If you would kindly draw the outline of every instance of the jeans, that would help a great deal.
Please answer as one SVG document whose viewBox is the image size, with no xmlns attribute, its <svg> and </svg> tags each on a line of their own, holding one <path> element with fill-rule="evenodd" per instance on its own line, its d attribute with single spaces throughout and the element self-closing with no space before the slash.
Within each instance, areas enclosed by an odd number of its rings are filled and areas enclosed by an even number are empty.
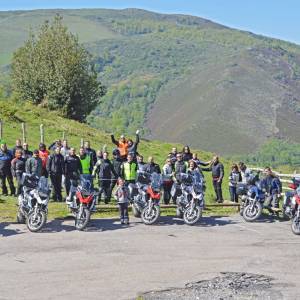
<svg viewBox="0 0 300 300">
<path fill-rule="evenodd" d="M 106 205 L 109 201 L 110 203 L 111 195 L 111 181 L 109 180 L 101 180 L 100 178 L 99 183 L 99 189 L 100 187 L 99 194 L 99 201 L 101 201 L 101 195 L 104 194 L 104 199 Z"/>
<path fill-rule="evenodd" d="M 18 173 L 16 174 L 17 188 L 17 195 L 20 195 L 22 192 L 22 186 L 21 182 L 22 180 L 22 173 Z"/>
<path fill-rule="evenodd" d="M 213 180 L 213 185 L 216 196 L 216 201 L 220 203 L 224 202 L 223 201 L 222 188 L 222 181 L 218 182 L 217 180 Z"/>
<path fill-rule="evenodd" d="M 129 220 L 128 209 L 128 202 L 124 203 L 119 203 L 120 220 L 122 222 L 127 220 L 127 221 Z"/>
<path fill-rule="evenodd" d="M 163 194 L 164 204 L 169 204 L 171 197 L 171 191 L 173 183 L 173 181 L 165 181 L 163 184 L 163 192 L 164 190 Z"/>
<path fill-rule="evenodd" d="M 1 174 L 0 177 L 0 182 L 3 194 L 8 194 L 8 192 L 6 184 L 6 180 L 7 180 L 9 185 L 11 194 L 15 195 L 15 189 L 13 181 L 13 178 L 11 174 Z"/>
<path fill-rule="evenodd" d="M 62 175 L 60 174 L 54 174 L 50 173 L 50 177 L 53 187 L 53 199 L 56 201 L 62 201 L 62 192 L 61 194 L 62 186 Z"/>
<path fill-rule="evenodd" d="M 233 202 L 234 202 L 238 203 L 238 199 L 237 190 L 236 186 L 229 186 L 229 190 L 232 203 Z"/>
</svg>

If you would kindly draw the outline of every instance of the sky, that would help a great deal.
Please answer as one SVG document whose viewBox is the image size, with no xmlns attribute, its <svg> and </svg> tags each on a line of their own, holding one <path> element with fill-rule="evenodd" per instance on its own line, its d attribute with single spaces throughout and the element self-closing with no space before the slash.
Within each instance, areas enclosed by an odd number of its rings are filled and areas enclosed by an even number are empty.
<svg viewBox="0 0 300 300">
<path fill-rule="evenodd" d="M 230 27 L 248 31 L 293 42 L 300 44 L 300 0 L 197 0 L 186 0 L 182 1 L 176 0 L 103 0 L 30 0 L 0 0 L 0 11 L 7 10 L 27 10 L 43 8 L 114 8 L 118 9 L 127 8 L 140 8 L 163 13 L 177 13 L 194 15 L 205 18 Z"/>
</svg>

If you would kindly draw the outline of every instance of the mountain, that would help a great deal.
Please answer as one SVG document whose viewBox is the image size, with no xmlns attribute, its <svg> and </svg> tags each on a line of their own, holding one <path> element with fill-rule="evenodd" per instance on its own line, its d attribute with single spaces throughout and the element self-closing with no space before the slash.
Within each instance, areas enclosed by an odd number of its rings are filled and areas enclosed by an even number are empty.
<svg viewBox="0 0 300 300">
<path fill-rule="evenodd" d="M 9 63 L 13 51 L 23 43 L 27 36 L 30 25 L 35 28 L 45 20 L 50 19 L 57 13 L 61 14 L 71 31 L 78 34 L 80 40 L 90 51 L 101 81 L 109 88 L 101 103 L 88 118 L 88 123 L 107 132 L 123 132 L 131 134 L 139 127 L 149 138 L 189 144 L 194 147 L 229 155 L 251 153 L 269 140 L 278 139 L 294 142 L 299 140 L 300 110 L 300 46 L 287 42 L 233 29 L 194 16 L 160 14 L 137 9 L 114 10 L 94 9 L 82 9 L 80 10 L 48 10 L 0 12 L 0 63 L 4 65 Z M 4 72 L 9 68 L 3 67 Z"/>
</svg>

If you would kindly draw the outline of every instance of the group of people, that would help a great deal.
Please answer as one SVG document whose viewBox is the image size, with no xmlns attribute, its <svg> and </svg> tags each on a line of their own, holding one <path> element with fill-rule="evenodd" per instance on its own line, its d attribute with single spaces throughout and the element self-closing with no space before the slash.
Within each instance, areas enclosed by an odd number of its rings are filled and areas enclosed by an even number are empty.
<svg viewBox="0 0 300 300">
<path fill-rule="evenodd" d="M 279 208 L 279 199 L 282 193 L 282 184 L 279 177 L 272 171 L 270 167 L 265 167 L 263 171 L 264 176 L 260 181 L 261 186 L 266 192 L 268 196 L 268 202 L 264 205 L 267 207 Z M 253 175 L 252 171 L 242 162 L 238 164 L 233 164 L 231 170 L 229 177 L 229 189 L 231 201 L 238 203 L 238 197 L 237 188 L 239 183 L 246 184 L 251 184 L 251 182 Z"/>
<path fill-rule="evenodd" d="M 152 156 L 148 157 L 148 161 L 144 163 L 144 157 L 137 151 L 140 140 L 139 131 L 137 131 L 135 141 L 128 139 L 122 134 L 118 140 L 111 134 L 111 141 L 116 147 L 112 152 L 112 161 L 106 148 L 96 151 L 91 148 L 90 142 L 86 141 L 77 154 L 75 148 L 69 146 L 67 140 L 57 140 L 47 148 L 44 143 L 40 143 L 38 149 L 30 151 L 26 142 L 22 144 L 19 138 L 14 146 L 10 151 L 4 141 L 0 141 L 0 180 L 3 195 L 8 195 L 7 182 L 9 186 L 11 195 L 17 195 L 21 193 L 22 183 L 22 174 L 26 172 L 40 177 L 42 176 L 49 177 L 53 186 L 53 201 L 63 201 L 62 192 L 62 187 L 65 187 L 66 195 L 69 195 L 72 182 L 82 177 L 94 184 L 92 179 L 98 177 L 99 191 L 99 202 L 103 196 L 104 203 L 109 203 L 115 186 L 118 182 L 118 187 L 114 195 L 120 203 L 126 203 L 128 191 L 126 189 L 129 183 L 135 183 L 138 171 L 144 171 L 150 173 L 156 172 L 163 175 L 163 199 L 165 204 L 169 204 L 172 199 L 171 192 L 173 184 L 177 182 L 177 175 L 181 173 L 198 172 L 208 171 L 212 173 L 212 180 L 217 202 L 223 203 L 222 184 L 224 176 L 224 166 L 216 155 L 211 161 L 201 161 L 196 154 L 191 152 L 189 146 L 185 146 L 180 153 L 175 146 L 167 156 L 165 163 L 161 169 Z M 246 182 L 251 173 L 244 163 L 233 165 L 229 178 L 229 189 L 232 201 L 237 203 L 238 199 L 236 190 L 238 182 Z M 274 194 L 279 189 L 274 182 L 275 175 L 269 170 L 269 191 Z M 126 212 L 126 205 L 122 204 L 122 220 L 128 220 L 128 209 Z M 15 188 L 13 177 L 17 180 L 17 188 Z"/>
</svg>

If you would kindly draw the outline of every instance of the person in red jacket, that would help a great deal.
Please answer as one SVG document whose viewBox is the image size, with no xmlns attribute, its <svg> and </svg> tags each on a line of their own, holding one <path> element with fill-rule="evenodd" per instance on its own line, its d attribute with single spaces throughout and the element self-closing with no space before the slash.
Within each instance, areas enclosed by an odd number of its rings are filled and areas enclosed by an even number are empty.
<svg viewBox="0 0 300 300">
<path fill-rule="evenodd" d="M 42 162 L 42 172 L 41 176 L 44 176 L 48 178 L 47 166 L 47 162 L 49 157 L 50 152 L 46 149 L 46 145 L 44 143 L 40 143 L 39 148 L 39 157 L 41 158 Z"/>
</svg>

